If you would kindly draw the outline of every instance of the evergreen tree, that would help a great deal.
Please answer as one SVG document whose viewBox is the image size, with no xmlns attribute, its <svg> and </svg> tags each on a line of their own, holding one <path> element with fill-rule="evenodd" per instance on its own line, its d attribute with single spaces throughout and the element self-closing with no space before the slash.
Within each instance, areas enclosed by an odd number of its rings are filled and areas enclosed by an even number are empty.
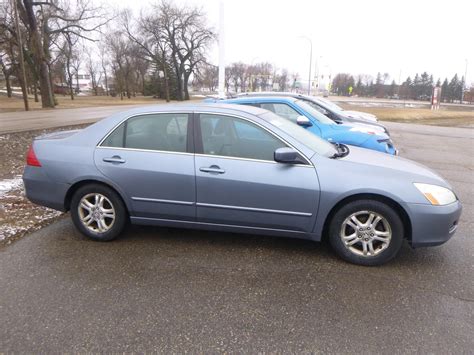
<svg viewBox="0 0 474 355">
<path fill-rule="evenodd" d="M 417 73 L 413 81 L 413 85 L 412 94 L 411 98 L 417 100 L 421 95 L 422 86 L 422 82 L 420 77 L 418 73 Z"/>
<path fill-rule="evenodd" d="M 462 103 L 461 101 L 463 98 L 463 92 L 465 88 L 465 80 L 464 75 L 461 79 L 459 86 L 458 91 L 456 94 L 456 98 L 459 98 L 460 102 L 461 103 Z"/>
<path fill-rule="evenodd" d="M 404 99 L 406 99 L 411 98 L 413 86 L 413 83 L 411 78 L 410 75 L 402 85 L 402 90 L 401 94 Z"/>
<path fill-rule="evenodd" d="M 448 80 L 446 77 L 441 87 L 442 90 L 441 95 L 441 99 L 443 102 L 447 102 L 449 99 L 449 87 Z"/>
<path fill-rule="evenodd" d="M 395 93 L 396 89 L 396 85 L 395 80 L 392 80 L 392 82 L 389 88 L 389 92 L 388 93 L 389 97 L 393 97 Z"/>
<path fill-rule="evenodd" d="M 363 96 L 364 94 L 364 90 L 361 78 L 359 75 L 355 88 L 355 94 L 359 96 Z"/>
<path fill-rule="evenodd" d="M 376 77 L 375 88 L 375 96 L 378 97 L 383 97 L 383 85 L 384 81 L 381 73 L 379 72 L 378 72 Z"/>
<path fill-rule="evenodd" d="M 460 82 L 457 74 L 455 74 L 451 80 L 448 87 L 448 99 L 451 103 L 452 102 L 456 99 L 459 99 L 460 97 L 461 96 L 456 94 L 460 91 L 459 90 Z"/>
</svg>

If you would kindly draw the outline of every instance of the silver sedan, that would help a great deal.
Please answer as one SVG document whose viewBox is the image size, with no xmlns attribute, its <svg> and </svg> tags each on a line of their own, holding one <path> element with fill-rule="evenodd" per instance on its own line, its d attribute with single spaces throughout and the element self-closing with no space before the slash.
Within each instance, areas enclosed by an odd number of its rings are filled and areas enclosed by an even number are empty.
<svg viewBox="0 0 474 355">
<path fill-rule="evenodd" d="M 317 242 L 327 237 L 336 253 L 345 260 L 361 265 L 380 265 L 396 256 L 405 238 L 414 247 L 439 245 L 447 241 L 455 232 L 461 212 L 461 205 L 449 184 L 433 171 L 406 159 L 356 147 L 328 143 L 293 123 L 265 110 L 246 106 L 203 104 L 199 105 L 165 105 L 145 107 L 116 114 L 82 130 L 56 133 L 37 138 L 28 152 L 23 178 L 28 198 L 35 203 L 71 213 L 75 225 L 85 235 L 95 240 L 106 241 L 116 238 L 127 223 L 260 234 L 310 239 Z"/>
</svg>

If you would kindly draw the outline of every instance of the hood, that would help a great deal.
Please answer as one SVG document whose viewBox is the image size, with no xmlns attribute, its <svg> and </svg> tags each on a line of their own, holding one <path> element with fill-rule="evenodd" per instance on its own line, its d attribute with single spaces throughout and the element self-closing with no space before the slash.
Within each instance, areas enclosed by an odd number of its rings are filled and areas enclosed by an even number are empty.
<svg viewBox="0 0 474 355">
<path fill-rule="evenodd" d="M 365 142 L 371 139 L 389 139 L 389 136 L 382 132 L 377 131 L 375 134 L 371 134 L 361 131 L 357 128 L 363 128 L 349 124 L 343 123 L 345 124 L 332 125 L 328 125 L 326 130 L 322 132 L 322 137 L 332 142 L 336 142 L 360 146 Z"/>
<path fill-rule="evenodd" d="M 369 167 L 374 167 L 392 170 L 396 172 L 408 173 L 413 175 L 414 182 L 421 182 L 432 183 L 452 189 L 452 187 L 440 176 L 426 166 L 402 157 L 390 155 L 372 150 L 351 146 L 350 147 L 350 154 L 339 160 L 365 165 Z"/>
<path fill-rule="evenodd" d="M 375 115 L 363 112 L 357 111 L 344 110 L 343 113 L 347 116 L 353 118 L 360 118 L 368 121 L 377 122 L 378 120 L 376 116 Z"/>
<path fill-rule="evenodd" d="M 372 131 L 377 134 L 385 134 L 386 132 L 385 128 L 383 126 L 379 125 L 373 125 L 368 122 L 367 123 L 357 122 L 345 122 L 344 125 L 362 129 L 369 131 Z"/>
</svg>

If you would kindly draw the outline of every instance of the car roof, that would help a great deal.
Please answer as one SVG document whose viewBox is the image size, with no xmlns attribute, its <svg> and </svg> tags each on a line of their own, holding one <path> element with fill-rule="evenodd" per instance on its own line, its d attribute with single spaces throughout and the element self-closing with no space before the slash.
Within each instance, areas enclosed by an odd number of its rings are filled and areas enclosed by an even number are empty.
<svg viewBox="0 0 474 355">
<path fill-rule="evenodd" d="M 278 101 L 290 102 L 294 102 L 297 97 L 284 96 L 278 95 L 271 95 L 267 96 L 244 96 L 236 98 L 224 100 L 222 101 L 230 103 L 234 102 L 268 102 L 277 100 Z"/>
<path fill-rule="evenodd" d="M 297 98 L 298 97 L 305 97 L 306 95 L 298 93 L 290 92 L 273 92 L 269 91 L 271 92 L 250 92 L 240 93 L 235 96 L 239 98 L 242 97 L 251 97 L 270 96 L 293 97 Z"/>
<path fill-rule="evenodd" d="M 304 94 L 289 92 L 248 92 L 246 93 L 242 93 L 238 94 L 235 98 L 244 98 L 249 97 L 247 98 L 266 97 L 286 97 L 299 98 L 299 99 L 312 101 L 316 103 L 325 104 L 325 99 L 315 96 L 311 96 Z"/>
<path fill-rule="evenodd" d="M 153 112 L 175 112 L 182 111 L 186 112 L 201 111 L 205 111 L 227 113 L 232 113 L 241 112 L 259 116 L 268 111 L 257 107 L 240 105 L 227 103 L 221 103 L 218 102 L 214 103 L 176 103 L 153 105 L 146 105 L 120 112 L 121 117 Z"/>
</svg>

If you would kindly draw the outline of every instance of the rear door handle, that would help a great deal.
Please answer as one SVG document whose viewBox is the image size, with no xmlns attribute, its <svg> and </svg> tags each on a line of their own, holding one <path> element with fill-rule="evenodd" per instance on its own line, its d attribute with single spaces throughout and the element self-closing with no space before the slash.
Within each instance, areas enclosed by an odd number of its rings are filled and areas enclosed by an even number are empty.
<svg viewBox="0 0 474 355">
<path fill-rule="evenodd" d="M 109 157 L 103 158 L 104 163 L 105 162 L 111 163 L 115 163 L 122 164 L 126 162 L 126 161 L 119 156 L 111 156 L 113 157 Z"/>
<path fill-rule="evenodd" d="M 213 165 L 209 167 L 201 167 L 199 170 L 202 172 L 218 174 L 224 174 L 225 172 L 225 170 L 221 169 L 219 166 Z"/>
</svg>

